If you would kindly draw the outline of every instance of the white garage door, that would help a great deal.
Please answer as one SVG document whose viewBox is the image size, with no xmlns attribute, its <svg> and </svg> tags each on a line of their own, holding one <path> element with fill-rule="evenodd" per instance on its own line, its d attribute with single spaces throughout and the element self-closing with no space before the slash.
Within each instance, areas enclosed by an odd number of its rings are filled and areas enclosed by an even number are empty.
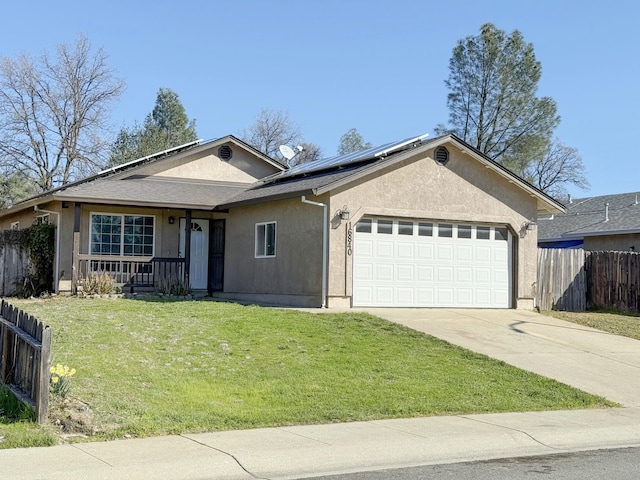
<svg viewBox="0 0 640 480">
<path fill-rule="evenodd" d="M 353 282 L 353 306 L 418 307 L 510 308 L 512 287 L 511 262 L 511 235 L 506 227 L 438 222 L 365 218 L 356 225 L 354 237 Z"/>
</svg>

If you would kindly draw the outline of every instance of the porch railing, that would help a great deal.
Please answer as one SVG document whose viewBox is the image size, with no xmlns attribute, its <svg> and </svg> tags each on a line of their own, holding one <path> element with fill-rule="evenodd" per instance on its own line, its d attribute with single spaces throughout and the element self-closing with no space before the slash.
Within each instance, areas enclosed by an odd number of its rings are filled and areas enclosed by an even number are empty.
<svg viewBox="0 0 640 480">
<path fill-rule="evenodd" d="M 124 256 L 101 256 L 81 254 L 78 258 L 78 279 L 80 283 L 92 273 L 107 273 L 114 279 L 115 283 L 121 286 L 123 290 L 129 288 L 132 292 L 135 287 L 158 289 L 163 281 L 178 281 L 183 282 L 185 278 L 185 259 L 177 257 L 159 257 L 147 258 Z"/>
</svg>

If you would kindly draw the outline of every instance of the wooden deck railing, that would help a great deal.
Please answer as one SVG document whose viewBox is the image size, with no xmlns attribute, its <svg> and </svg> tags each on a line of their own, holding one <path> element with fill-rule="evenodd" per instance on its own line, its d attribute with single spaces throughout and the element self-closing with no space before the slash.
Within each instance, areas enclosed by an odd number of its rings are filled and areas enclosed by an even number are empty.
<svg viewBox="0 0 640 480">
<path fill-rule="evenodd" d="M 147 258 L 124 256 L 101 256 L 80 254 L 78 258 L 79 274 L 79 281 L 93 273 L 107 273 L 113 277 L 115 283 L 123 287 L 132 289 L 136 287 L 157 288 L 163 280 L 175 280 L 184 281 L 185 273 L 185 258 L 173 257 L 159 257 Z"/>
</svg>

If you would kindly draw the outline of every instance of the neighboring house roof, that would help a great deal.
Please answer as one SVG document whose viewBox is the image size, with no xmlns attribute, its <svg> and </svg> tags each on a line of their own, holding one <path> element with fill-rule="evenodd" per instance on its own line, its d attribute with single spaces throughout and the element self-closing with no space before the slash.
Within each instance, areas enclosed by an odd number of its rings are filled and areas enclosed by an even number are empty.
<svg viewBox="0 0 640 480">
<path fill-rule="evenodd" d="M 371 148 L 361 152 L 311 162 L 265 178 L 246 191 L 233 198 L 227 203 L 219 206 L 218 210 L 282 198 L 288 198 L 302 194 L 309 193 L 320 195 L 412 157 L 446 143 L 453 143 L 473 158 L 511 182 L 518 185 L 538 200 L 538 212 L 549 213 L 564 212 L 563 205 L 452 134 L 428 139 L 418 137 Z"/>
<path fill-rule="evenodd" d="M 612 235 L 634 233 L 640 233 L 640 197 L 638 193 L 626 193 L 576 199 L 568 201 L 566 213 L 538 218 L 538 242 L 549 242 L 561 240 L 580 239 L 589 236 Z"/>
</svg>

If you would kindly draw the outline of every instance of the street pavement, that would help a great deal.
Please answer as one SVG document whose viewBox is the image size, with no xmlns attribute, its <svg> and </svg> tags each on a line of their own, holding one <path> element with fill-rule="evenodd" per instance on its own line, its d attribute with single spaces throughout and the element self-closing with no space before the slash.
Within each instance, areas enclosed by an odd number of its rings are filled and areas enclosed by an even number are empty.
<svg viewBox="0 0 640 480">
<path fill-rule="evenodd" d="M 72 444 L 41 448 L 0 450 L 0 478 L 21 480 L 94 479 L 142 480 L 157 479 L 185 480 L 226 479 L 292 479 L 361 471 L 610 448 L 640 446 L 640 388 L 638 374 L 640 363 L 640 342 L 586 328 L 529 312 L 509 310 L 378 310 L 370 312 L 471 349 L 601 395 L 622 404 L 623 408 L 564 411 L 449 416 L 274 428 Z"/>
</svg>

